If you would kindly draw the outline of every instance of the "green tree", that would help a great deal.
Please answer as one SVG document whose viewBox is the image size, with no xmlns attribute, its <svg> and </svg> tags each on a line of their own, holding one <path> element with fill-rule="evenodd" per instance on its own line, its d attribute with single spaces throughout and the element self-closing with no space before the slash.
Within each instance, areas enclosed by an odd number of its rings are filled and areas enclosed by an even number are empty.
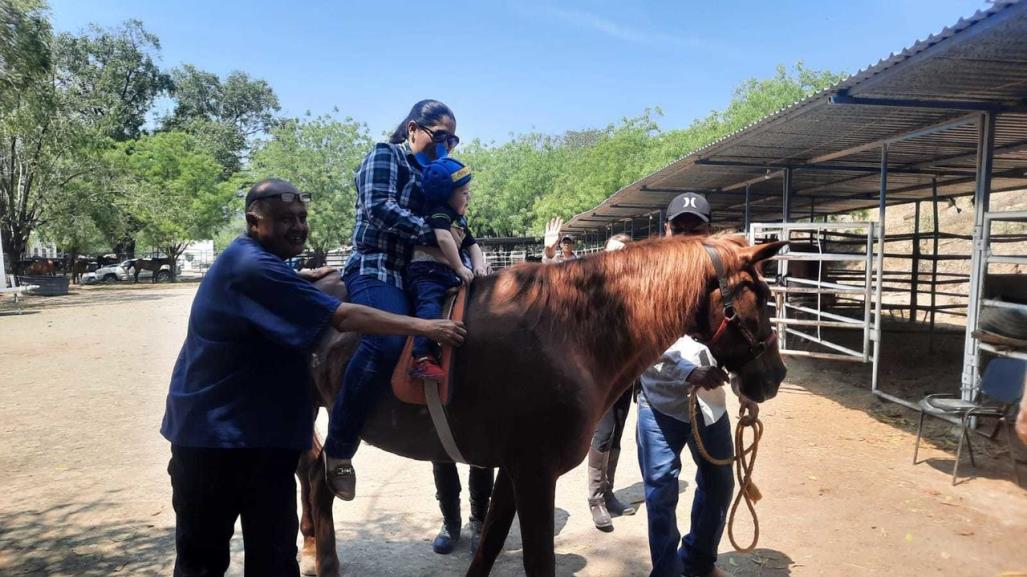
<svg viewBox="0 0 1027 577">
<path fill-rule="evenodd" d="M 237 182 L 220 180 L 221 167 L 212 156 L 198 147 L 192 136 L 179 132 L 163 132 L 120 144 L 108 155 L 110 163 L 118 175 L 115 181 L 122 192 L 121 198 L 125 211 L 133 215 L 142 226 L 137 237 L 140 243 L 158 248 L 167 256 L 169 264 L 175 263 L 190 241 L 211 238 L 230 218 L 228 207 L 237 189 Z"/>
<path fill-rule="evenodd" d="M 171 78 L 160 70 L 156 62 L 160 49 L 159 39 L 152 33 L 147 32 L 139 20 L 129 20 L 118 29 L 105 29 L 94 26 L 84 35 L 61 34 L 57 39 L 55 52 L 58 62 L 58 81 L 61 89 L 71 95 L 78 111 L 91 118 L 96 129 L 116 140 L 126 140 L 137 137 L 156 98 L 166 93 L 171 87 Z"/>
<path fill-rule="evenodd" d="M 312 198 L 308 211 L 310 230 L 308 245 L 315 256 L 323 258 L 327 252 L 347 243 L 351 236 L 354 222 L 355 191 L 353 177 L 354 171 L 373 144 L 365 125 L 347 117 L 342 121 L 326 115 L 312 118 L 286 120 L 271 129 L 269 139 L 258 144 L 251 156 L 248 171 L 253 182 L 267 178 L 279 178 L 290 181 L 302 191 L 311 193 Z"/>
<path fill-rule="evenodd" d="M 86 182 L 80 182 L 64 188 L 51 202 L 49 216 L 39 225 L 38 232 L 40 237 L 55 244 L 58 251 L 65 254 L 67 262 L 74 263 L 80 255 L 99 254 L 107 251 L 112 246 L 97 223 L 97 218 L 110 208 L 107 195 L 99 193 Z"/>
<path fill-rule="evenodd" d="M 16 97 L 17 93 L 46 75 L 51 65 L 50 43 L 52 39 L 52 30 L 45 11 L 46 3 L 40 0 L 0 0 L 0 110 L 6 109 L 9 102 Z"/>
<path fill-rule="evenodd" d="M 247 149 L 255 137 L 268 131 L 276 123 L 276 115 L 280 108 L 278 99 L 270 85 L 264 80 L 254 79 L 244 72 L 236 71 L 229 74 L 223 81 L 216 75 L 190 65 L 172 71 L 172 96 L 176 105 L 163 124 L 165 129 L 183 131 L 193 135 L 201 146 L 211 153 L 223 167 L 225 176 L 240 171 L 246 157 Z"/>
</svg>

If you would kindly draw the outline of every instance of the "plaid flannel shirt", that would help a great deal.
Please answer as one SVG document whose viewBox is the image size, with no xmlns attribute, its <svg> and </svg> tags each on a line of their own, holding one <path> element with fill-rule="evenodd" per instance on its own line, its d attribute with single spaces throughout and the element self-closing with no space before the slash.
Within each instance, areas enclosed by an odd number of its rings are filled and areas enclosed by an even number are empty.
<svg viewBox="0 0 1027 577">
<path fill-rule="evenodd" d="M 355 227 L 353 237 L 353 252 L 346 266 L 346 275 L 355 271 L 362 275 L 372 276 L 399 288 L 403 288 L 402 271 L 409 261 L 415 244 L 436 245 L 435 234 L 423 217 L 424 201 L 420 183 L 421 169 L 407 143 L 399 144 L 379 143 L 365 158 L 354 176 L 357 194 Z"/>
</svg>

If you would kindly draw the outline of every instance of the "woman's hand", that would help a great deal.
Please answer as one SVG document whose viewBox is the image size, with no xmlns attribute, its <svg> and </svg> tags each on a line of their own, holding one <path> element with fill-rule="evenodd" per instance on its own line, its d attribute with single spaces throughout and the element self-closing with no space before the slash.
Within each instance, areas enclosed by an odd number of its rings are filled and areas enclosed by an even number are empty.
<svg viewBox="0 0 1027 577">
<path fill-rule="evenodd" d="M 454 346 L 461 346 L 467 333 L 463 323 L 439 319 L 441 320 L 424 320 L 425 325 L 422 331 L 422 335 L 434 341 Z"/>
<path fill-rule="evenodd" d="M 473 268 L 473 272 L 475 276 L 487 276 L 490 272 L 488 265 L 484 266 L 480 266 Z"/>
<path fill-rule="evenodd" d="M 315 269 L 305 269 L 298 272 L 299 276 L 311 282 L 314 282 L 323 278 L 332 273 L 337 272 L 336 268 L 325 266 Z"/>
<path fill-rule="evenodd" d="M 476 274 L 466 267 L 462 267 L 457 273 L 461 280 L 464 285 L 469 285 L 474 278 L 475 275 Z"/>
</svg>

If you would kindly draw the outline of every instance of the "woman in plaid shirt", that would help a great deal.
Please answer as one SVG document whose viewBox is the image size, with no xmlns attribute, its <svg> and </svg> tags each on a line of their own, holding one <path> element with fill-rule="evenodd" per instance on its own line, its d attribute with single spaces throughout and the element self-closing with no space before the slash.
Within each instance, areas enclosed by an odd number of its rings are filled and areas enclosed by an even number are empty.
<svg viewBox="0 0 1027 577">
<path fill-rule="evenodd" d="M 343 272 L 350 302 L 408 316 L 411 312 L 401 273 L 409 261 L 415 244 L 436 245 L 434 231 L 419 214 L 424 214 L 424 199 L 420 182 L 422 166 L 458 145 L 455 116 L 445 104 L 434 100 L 423 100 L 416 103 L 387 143 L 379 143 L 365 158 L 355 176 L 357 194 L 356 215 L 352 255 Z M 365 335 L 345 371 L 345 385 L 332 410 L 325 444 L 327 481 L 333 492 L 343 500 L 353 500 L 355 489 L 355 472 L 351 462 L 359 444 L 360 432 L 377 396 L 387 386 L 394 366 L 402 351 L 406 337 Z"/>
</svg>

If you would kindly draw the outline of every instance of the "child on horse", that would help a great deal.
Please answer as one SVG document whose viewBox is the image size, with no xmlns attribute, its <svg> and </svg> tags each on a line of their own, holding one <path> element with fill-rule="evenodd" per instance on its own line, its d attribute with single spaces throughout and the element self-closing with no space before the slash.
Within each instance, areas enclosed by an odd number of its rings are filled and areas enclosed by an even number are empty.
<svg viewBox="0 0 1027 577">
<path fill-rule="evenodd" d="M 451 288 L 470 283 L 474 276 L 485 274 L 484 256 L 469 229 L 465 215 L 470 198 L 469 184 L 473 177 L 469 168 L 454 158 L 444 156 L 426 164 L 422 173 L 422 187 L 429 209 L 424 216 L 436 235 L 438 246 L 417 245 L 405 273 L 406 286 L 417 317 L 424 319 L 439 319 L 442 315 L 442 305 L 446 292 Z M 437 360 L 436 344 L 429 339 L 419 337 L 414 339 L 412 354 L 415 360 L 410 374 L 417 378 L 440 381 L 446 378 L 446 373 Z"/>
</svg>

